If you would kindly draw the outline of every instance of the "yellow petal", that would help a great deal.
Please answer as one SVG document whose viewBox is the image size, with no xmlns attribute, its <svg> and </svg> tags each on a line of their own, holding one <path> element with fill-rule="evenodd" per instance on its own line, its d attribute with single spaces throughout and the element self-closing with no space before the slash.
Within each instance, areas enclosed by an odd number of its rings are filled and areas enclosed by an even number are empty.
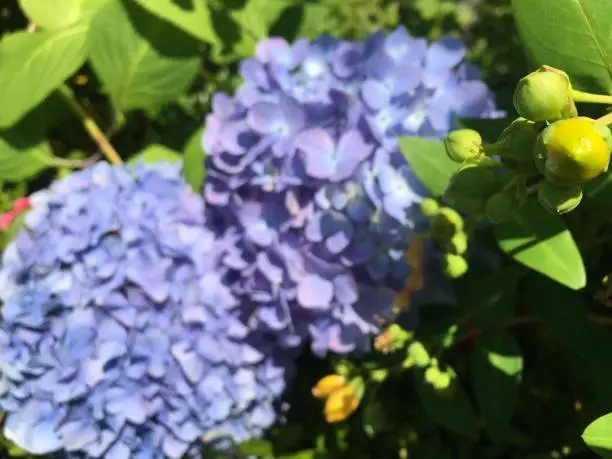
<svg viewBox="0 0 612 459">
<path fill-rule="evenodd" d="M 324 398 L 328 397 L 331 393 L 339 389 L 344 387 L 347 383 L 346 377 L 339 375 L 335 374 L 331 374 L 324 377 L 320 379 L 317 383 L 312 389 L 312 393 L 314 397 L 319 398 Z"/>
<path fill-rule="evenodd" d="M 356 411 L 359 405 L 359 400 L 355 388 L 348 386 L 346 386 L 333 392 L 328 398 L 325 404 L 324 411 L 326 421 L 330 423 L 343 421 Z"/>
</svg>

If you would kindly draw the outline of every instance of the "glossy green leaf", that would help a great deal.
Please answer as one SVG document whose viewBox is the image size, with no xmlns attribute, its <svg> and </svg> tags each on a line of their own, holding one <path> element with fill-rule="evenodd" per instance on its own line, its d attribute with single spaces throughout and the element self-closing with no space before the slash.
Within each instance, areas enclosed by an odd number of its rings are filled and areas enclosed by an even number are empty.
<svg viewBox="0 0 612 459">
<path fill-rule="evenodd" d="M 570 288 L 578 290 L 584 287 L 586 283 L 586 276 L 584 264 L 579 250 L 572 236 L 561 217 L 546 212 L 534 199 L 528 201 L 518 213 L 513 220 L 495 226 L 494 231 L 498 244 L 503 251 L 520 263 L 540 273 L 545 275 Z"/>
<path fill-rule="evenodd" d="M 194 133 L 192 137 L 187 142 L 183 151 L 184 161 L 183 173 L 186 180 L 197 193 L 201 192 L 205 179 L 205 165 L 204 163 L 206 155 L 202 146 L 202 137 L 204 129 L 200 129 Z"/>
<path fill-rule="evenodd" d="M 28 141 L 24 142 L 20 139 L 15 139 L 10 133 L 4 135 L 0 134 L 0 180 L 14 182 L 26 179 L 35 175 L 44 169 L 51 166 L 53 164 L 49 146 L 47 142 L 42 142 L 31 146 Z"/>
<path fill-rule="evenodd" d="M 129 163 L 133 164 L 137 162 L 143 162 L 149 164 L 160 162 L 174 163 L 181 160 L 181 156 L 178 152 L 160 144 L 154 144 L 149 146 L 129 159 Z"/>
<path fill-rule="evenodd" d="M 479 344 L 473 352 L 471 364 L 472 385 L 480 413 L 487 422 L 487 430 L 494 441 L 503 441 L 503 432 L 508 429 L 513 414 L 517 406 L 520 380 L 523 367 L 522 354 L 517 342 L 508 332 L 496 332 L 482 336 Z"/>
<path fill-rule="evenodd" d="M 61 110 L 64 106 L 59 98 L 54 95 L 33 110 L 10 129 L 0 130 L 0 181 L 17 182 L 34 176 L 47 167 L 52 167 L 54 159 L 46 135 L 47 131 L 54 126 L 58 119 L 65 119 L 65 113 Z"/>
<path fill-rule="evenodd" d="M 217 43 L 218 39 L 213 29 L 213 23 L 211 14 L 207 0 L 192 0 L 189 2 L 178 2 L 174 0 L 127 0 L 130 1 L 135 1 L 141 6 L 157 16 L 171 23 L 199 40 L 210 43 Z"/>
<path fill-rule="evenodd" d="M 200 63 L 197 53 L 197 42 L 170 23 L 154 16 L 135 4 L 112 1 L 102 7 L 92 22 L 90 54 L 91 62 L 96 73 L 113 102 L 116 109 L 121 112 L 139 108 L 144 109 L 155 108 L 176 98 L 187 89 L 196 76 Z"/>
<path fill-rule="evenodd" d="M 402 137 L 398 139 L 401 151 L 417 177 L 430 192 L 435 196 L 441 196 L 443 193 L 451 177 L 460 165 L 450 160 L 446 154 L 443 142 L 437 140 L 433 140 L 416 137 Z"/>
<path fill-rule="evenodd" d="M 602 457 L 609 459 L 612 458 L 612 412 L 600 417 L 587 426 L 582 435 L 583 440 L 591 449 Z"/>
<path fill-rule="evenodd" d="M 458 380 L 454 371 L 452 368 L 445 368 L 444 371 L 450 371 L 454 377 L 453 380 L 452 388 L 444 391 L 436 390 L 425 378 L 425 368 L 415 368 L 414 373 L 415 383 L 419 397 L 425 411 L 433 421 L 459 434 L 472 440 L 477 440 L 479 433 L 478 423 L 474 409 L 465 391 Z"/>
<path fill-rule="evenodd" d="M 572 291 L 546 278 L 539 276 L 528 276 L 524 284 L 522 305 L 532 311 L 554 334 L 565 347 L 565 354 L 576 362 L 574 366 L 580 369 L 580 377 L 586 380 L 597 397 L 598 409 L 612 411 L 612 393 L 609 382 L 612 378 L 612 361 L 609 356 L 609 351 L 612 347 L 612 337 L 607 326 L 595 323 L 589 319 L 589 311 L 581 293 Z"/>
<path fill-rule="evenodd" d="M 87 51 L 87 26 L 80 24 L 66 29 L 33 33 L 21 32 L 7 36 L 0 43 L 0 99 L 2 106 L 0 113 L 0 127 L 8 127 L 16 122 L 45 99 L 84 63 Z"/>
<path fill-rule="evenodd" d="M 45 29 L 58 29 L 67 27 L 73 25 L 82 20 L 87 20 L 93 16 L 105 0 L 55 0 L 51 1 L 41 0 L 19 0 L 20 6 L 30 21 Z"/>
<path fill-rule="evenodd" d="M 539 65 L 545 64 L 562 69 L 569 74 L 575 87 L 579 89 L 596 90 L 612 93 L 612 35 L 609 30 L 612 17 L 609 0 L 511 0 L 518 29 L 530 57 Z"/>
<path fill-rule="evenodd" d="M 462 315 L 458 320 L 461 325 L 469 324 L 479 329 L 486 329 L 498 327 L 509 320 L 515 315 L 516 303 L 516 295 L 519 283 L 524 273 L 524 269 L 518 265 L 514 264 L 492 272 L 489 266 L 477 267 L 472 267 L 470 271 L 471 275 L 466 277 L 458 288 L 459 301 L 463 308 Z"/>
</svg>

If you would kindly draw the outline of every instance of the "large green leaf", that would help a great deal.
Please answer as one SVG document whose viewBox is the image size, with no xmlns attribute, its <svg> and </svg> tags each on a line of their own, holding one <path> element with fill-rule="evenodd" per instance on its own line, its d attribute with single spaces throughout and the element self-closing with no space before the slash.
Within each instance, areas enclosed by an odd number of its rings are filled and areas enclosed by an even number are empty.
<svg viewBox="0 0 612 459">
<path fill-rule="evenodd" d="M 2 106 L 0 113 L 0 127 L 8 127 L 16 122 L 46 98 L 84 63 L 87 51 L 87 25 L 78 24 L 72 27 L 55 31 L 49 31 L 33 33 L 21 32 L 7 36 L 0 43 L 0 99 Z"/>
<path fill-rule="evenodd" d="M 612 458 L 612 413 L 608 413 L 589 424 L 582 435 L 583 440 L 590 448 L 601 456 L 608 459 Z"/>
<path fill-rule="evenodd" d="M 449 367 L 444 370 L 449 371 L 453 376 L 452 386 L 446 390 L 439 390 L 433 387 L 425 378 L 425 368 L 415 368 L 414 373 L 414 379 L 418 394 L 423 406 L 424 410 L 433 421 L 459 434 L 472 440 L 477 440 L 479 433 L 478 422 L 472 405 L 465 391 L 458 380 L 456 374 L 453 369 Z"/>
<path fill-rule="evenodd" d="M 198 129 L 188 141 L 183 149 L 184 161 L 183 173 L 186 180 L 197 193 L 201 192 L 205 178 L 205 166 L 204 162 L 206 154 L 203 149 L 202 144 L 202 137 L 204 129 Z"/>
<path fill-rule="evenodd" d="M 494 441 L 503 441 L 505 432 L 509 430 L 511 419 L 517 405 L 521 372 L 523 368 L 523 361 L 520 349 L 515 339 L 506 332 L 495 332 L 482 337 L 478 346 L 472 355 L 471 372 L 474 391 L 480 412 L 486 421 L 489 434 Z"/>
<path fill-rule="evenodd" d="M 494 226 L 494 234 L 501 249 L 517 261 L 528 267 L 549 277 L 566 286 L 577 290 L 583 288 L 586 283 L 586 276 L 584 264 L 579 250 L 572 236 L 561 217 L 546 212 L 535 200 L 528 200 L 512 221 Z"/>
<path fill-rule="evenodd" d="M 545 64 L 560 68 L 569 74 L 574 85 L 580 89 L 600 90 L 612 93 L 612 35 L 609 30 L 612 19 L 612 11 L 609 0 L 512 0 L 515 17 L 519 32 L 530 56 L 537 64 Z"/>
<path fill-rule="evenodd" d="M 24 135 L 11 130 L 7 131 L 0 131 L 0 181 L 5 181 L 14 182 L 26 179 L 34 175 L 46 168 L 53 165 L 53 159 L 49 145 L 45 140 L 34 142 Z"/>
<path fill-rule="evenodd" d="M 568 371 L 573 377 L 582 379 L 589 388 L 597 397 L 598 408 L 612 412 L 612 393 L 609 382 L 612 378 L 612 361 L 609 355 L 609 351 L 612 347 L 612 337 L 605 325 L 595 323 L 589 319 L 589 311 L 581 293 L 569 290 L 561 285 L 541 276 L 528 276 L 524 283 L 522 306 L 528 309 L 548 327 L 565 347 L 565 354 L 576 363 L 572 366 L 580 369 L 579 374 L 572 370 Z"/>
<path fill-rule="evenodd" d="M 433 140 L 416 137 L 401 137 L 399 140 L 400 149 L 417 177 L 432 194 L 436 196 L 441 196 L 446 188 L 450 178 L 460 165 L 450 160 L 446 154 L 443 142 L 437 140 Z"/>
<path fill-rule="evenodd" d="M 206 0 L 192 0 L 188 3 L 171 0 L 128 0 L 135 1 L 144 8 L 159 17 L 170 22 L 199 40 L 210 43 L 217 43 L 218 39 L 213 29 L 213 24 L 210 10 Z"/>
<path fill-rule="evenodd" d="M 56 29 L 68 27 L 82 20 L 86 20 L 93 16 L 93 15 L 104 2 L 104 0 L 55 0 L 51 1 L 39 0 L 19 0 L 19 4 L 30 21 L 46 29 Z"/>
<path fill-rule="evenodd" d="M 197 42 L 167 21 L 161 20 L 135 4 L 128 2 L 111 1 L 102 7 L 92 22 L 90 37 L 90 57 L 94 69 L 110 96 L 116 109 L 122 111 L 140 108 L 144 109 L 155 108 L 174 99 L 187 89 L 196 76 L 200 63 L 197 53 Z"/>
</svg>

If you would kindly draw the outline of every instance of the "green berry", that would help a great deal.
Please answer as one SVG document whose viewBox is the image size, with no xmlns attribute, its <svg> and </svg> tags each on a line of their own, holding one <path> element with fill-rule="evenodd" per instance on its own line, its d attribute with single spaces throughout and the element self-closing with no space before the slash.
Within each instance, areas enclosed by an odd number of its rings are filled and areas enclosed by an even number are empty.
<svg viewBox="0 0 612 459">
<path fill-rule="evenodd" d="M 477 131 L 469 129 L 459 129 L 449 133 L 444 142 L 446 152 L 450 159 L 456 162 L 461 163 L 476 159 L 482 155 L 482 147 L 483 141 L 481 136 Z"/>
<path fill-rule="evenodd" d="M 499 154 L 504 159 L 512 161 L 521 164 L 530 163 L 533 165 L 534 158 L 532 153 L 539 134 L 541 130 L 541 125 L 523 118 L 517 118 L 509 125 L 504 129 L 494 147 L 494 152 Z"/>
<path fill-rule="evenodd" d="M 467 272 L 468 268 L 468 264 L 466 259 L 460 255 L 450 254 L 444 254 L 443 264 L 442 268 L 446 276 L 452 279 L 456 279 L 462 276 Z"/>
<path fill-rule="evenodd" d="M 431 198 L 424 198 L 420 203 L 420 207 L 421 211 L 425 217 L 431 218 L 436 216 L 440 210 L 440 205 L 435 199 Z"/>
<path fill-rule="evenodd" d="M 558 186 L 546 181 L 542 181 L 538 186 L 538 202 L 548 211 L 555 214 L 564 214 L 570 212 L 578 207 L 582 199 L 583 194 L 581 185 L 575 185 L 567 187 Z"/>
<path fill-rule="evenodd" d="M 462 232 L 457 233 L 452 237 L 447 245 L 447 251 L 454 254 L 459 255 L 463 255 L 466 253 L 468 246 L 468 238 L 466 234 Z"/>
<path fill-rule="evenodd" d="M 568 75 L 564 72 L 548 66 L 543 66 L 539 69 L 529 74 L 520 80 L 516 88 L 513 99 L 514 106 L 520 116 L 534 122 L 545 121 L 554 121 L 577 116 L 577 110 L 572 97 L 572 87 Z"/>
</svg>

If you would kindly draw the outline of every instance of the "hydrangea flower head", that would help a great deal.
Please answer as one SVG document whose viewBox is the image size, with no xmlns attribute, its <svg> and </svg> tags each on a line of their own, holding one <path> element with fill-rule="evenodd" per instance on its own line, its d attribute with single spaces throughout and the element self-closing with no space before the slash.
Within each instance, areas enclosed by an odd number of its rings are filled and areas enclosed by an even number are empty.
<svg viewBox="0 0 612 459">
<path fill-rule="evenodd" d="M 5 436 L 34 455 L 60 451 L 71 457 L 120 459 L 137 458 L 180 458 L 203 438 L 230 437 L 238 442 L 258 435 L 275 421 L 273 401 L 283 391 L 289 368 L 284 355 L 276 353 L 265 339 L 250 331 L 240 320 L 240 304 L 226 284 L 226 270 L 220 260 L 232 251 L 230 240 L 216 237 L 206 226 L 203 200 L 180 179 L 180 165 L 112 166 L 102 162 L 53 184 L 49 189 L 31 197 L 33 208 L 26 218 L 24 228 L 3 255 L 0 296 L 4 304 L 0 326 L 0 409 L 6 412 Z"/>
<path fill-rule="evenodd" d="M 411 270 L 403 256 L 415 236 L 426 224 L 417 207 L 426 192 L 399 151 L 396 137 L 407 134 L 441 139 L 456 126 L 459 117 L 497 117 L 491 92 L 479 77 L 477 69 L 465 61 L 465 47 L 455 39 L 443 39 L 431 45 L 400 28 L 389 34 L 375 33 L 361 42 L 340 41 L 324 35 L 311 43 L 303 39 L 291 45 L 278 37 L 259 42 L 255 56 L 241 63 L 240 70 L 244 82 L 233 98 L 219 93 L 213 99 L 213 113 L 208 117 L 202 146 L 208 154 L 205 198 L 213 217 L 234 233 L 236 252 L 231 264 L 236 280 L 232 290 L 241 299 L 253 325 L 274 332 L 286 346 L 296 346 L 310 338 L 314 352 L 323 354 L 329 350 L 344 353 L 368 347 L 368 336 L 379 331 L 380 322 L 390 317 L 395 297 Z M 422 295 L 446 291 L 434 270 Z M 435 254 L 428 249 L 424 265 L 434 265 Z"/>
</svg>

